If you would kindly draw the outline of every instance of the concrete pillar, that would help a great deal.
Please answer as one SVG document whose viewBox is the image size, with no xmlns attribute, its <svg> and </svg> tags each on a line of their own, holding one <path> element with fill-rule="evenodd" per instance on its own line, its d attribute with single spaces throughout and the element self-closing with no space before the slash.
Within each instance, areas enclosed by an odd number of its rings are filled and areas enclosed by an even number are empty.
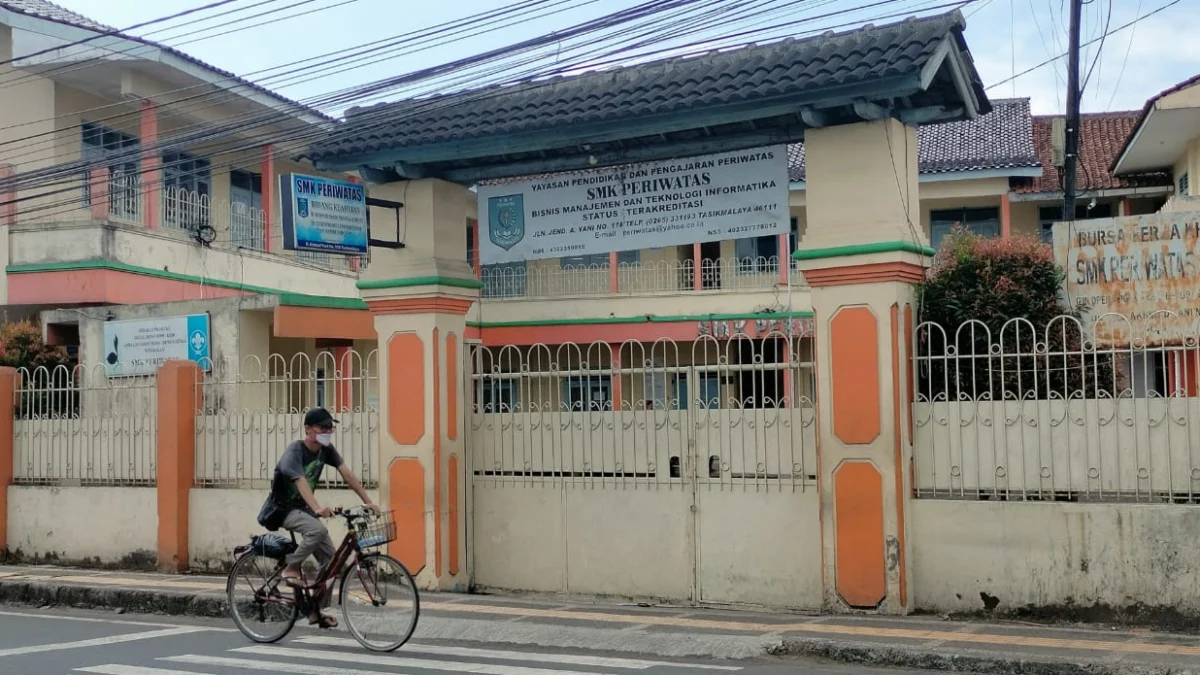
<svg viewBox="0 0 1200 675">
<path fill-rule="evenodd" d="M 371 262 L 358 286 L 374 318 L 380 348 L 380 429 L 381 503 L 394 511 L 399 537 L 389 545 L 389 552 L 405 564 L 425 589 L 465 590 L 470 586 L 466 571 L 464 428 L 466 406 L 462 349 L 466 314 L 479 295 L 480 285 L 466 259 L 466 219 L 473 210 L 473 195 L 463 187 L 435 179 L 372 187 L 371 196 L 404 202 L 405 249 L 374 248 Z M 384 226 L 372 236 L 385 241 L 396 236 Z"/>
<path fill-rule="evenodd" d="M 906 613 L 912 605 L 905 517 L 910 495 L 911 432 L 908 403 L 912 396 L 909 338 L 915 311 L 915 286 L 922 278 L 924 261 L 932 254 L 919 223 L 916 129 L 895 121 L 878 121 L 806 132 L 808 228 L 795 256 L 811 288 L 816 328 L 816 360 L 825 607 L 833 611 L 865 610 L 893 614 Z"/>
<path fill-rule="evenodd" d="M 160 228 L 161 208 L 161 189 L 162 175 L 161 164 L 162 156 L 158 146 L 159 122 L 157 104 L 153 101 L 142 101 L 140 115 L 140 140 L 143 150 L 140 163 L 140 181 L 143 188 L 143 206 L 144 212 L 142 222 L 150 229 Z"/>
<path fill-rule="evenodd" d="M 186 572 L 189 563 L 190 493 L 195 478 L 195 452 L 196 418 L 200 400 L 199 387 L 203 380 L 199 367 L 192 361 L 171 360 L 164 363 L 157 373 L 157 412 L 156 477 L 158 521 L 157 538 L 157 565 L 161 572 Z"/>
</svg>

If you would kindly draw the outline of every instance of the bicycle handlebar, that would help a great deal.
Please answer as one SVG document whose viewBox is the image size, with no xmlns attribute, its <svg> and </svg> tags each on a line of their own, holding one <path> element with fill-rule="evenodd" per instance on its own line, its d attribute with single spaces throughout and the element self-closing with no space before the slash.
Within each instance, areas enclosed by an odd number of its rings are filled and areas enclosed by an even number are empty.
<svg viewBox="0 0 1200 675">
<path fill-rule="evenodd" d="M 353 507 L 334 507 L 332 510 L 334 515 L 343 517 L 349 520 L 357 518 L 362 518 L 371 515 L 377 515 L 375 511 L 367 509 L 365 506 L 355 506 Z"/>
</svg>

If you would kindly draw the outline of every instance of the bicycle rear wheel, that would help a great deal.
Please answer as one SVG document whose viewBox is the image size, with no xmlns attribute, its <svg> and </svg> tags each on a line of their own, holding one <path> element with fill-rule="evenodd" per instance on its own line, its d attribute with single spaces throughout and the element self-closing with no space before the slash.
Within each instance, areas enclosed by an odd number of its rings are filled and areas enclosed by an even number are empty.
<svg viewBox="0 0 1200 675">
<path fill-rule="evenodd" d="M 257 643 L 273 643 L 279 641 L 289 633 L 298 618 L 298 608 L 295 602 L 295 591 L 285 584 L 275 572 L 279 564 L 275 559 L 255 555 L 251 550 L 236 561 L 227 579 L 227 598 L 234 623 L 245 636 Z"/>
<path fill-rule="evenodd" d="M 341 578 L 339 594 L 346 626 L 350 632 L 361 645 L 370 651 L 389 652 L 396 650 L 411 638 L 419 618 L 419 596 L 413 579 L 401 562 L 385 554 L 374 553 L 361 556 L 354 565 L 347 568 Z"/>
</svg>

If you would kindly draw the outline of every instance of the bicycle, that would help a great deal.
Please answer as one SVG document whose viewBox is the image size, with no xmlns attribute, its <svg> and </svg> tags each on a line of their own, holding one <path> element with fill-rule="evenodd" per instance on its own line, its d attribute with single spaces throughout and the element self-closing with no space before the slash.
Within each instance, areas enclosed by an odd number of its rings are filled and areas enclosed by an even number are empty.
<svg viewBox="0 0 1200 675">
<path fill-rule="evenodd" d="M 396 526 L 390 511 L 377 514 L 363 507 L 335 508 L 334 515 L 345 518 L 348 531 L 329 562 L 311 584 L 302 575 L 300 584 L 292 586 L 283 579 L 284 558 L 297 549 L 295 534 L 289 539 L 272 533 L 253 536 L 250 544 L 236 547 L 233 553 L 235 561 L 227 579 L 227 599 L 235 624 L 245 636 L 256 643 L 273 643 L 285 638 L 301 615 L 309 615 L 320 606 L 324 593 L 331 592 L 330 583 L 340 574 L 338 597 L 346 627 L 357 641 L 369 651 L 392 652 L 407 642 L 415 631 L 420 611 L 419 595 L 413 578 L 401 562 L 383 552 L 370 550 L 396 539 Z M 397 623 L 398 631 L 365 630 L 357 610 L 382 609 L 384 613 L 398 605 L 382 588 L 382 578 L 395 582 L 411 596 L 411 602 L 399 602 L 401 611 L 411 608 L 411 618 Z M 275 565 L 258 585 L 248 577 L 249 572 L 263 570 L 258 564 L 259 559 L 271 560 Z M 258 632 L 250 625 L 253 618 L 268 626 L 275 625 L 274 630 Z M 247 575 L 249 598 L 237 595 L 243 585 L 237 579 Z M 373 641 L 375 635 L 388 635 L 388 641 Z"/>
</svg>

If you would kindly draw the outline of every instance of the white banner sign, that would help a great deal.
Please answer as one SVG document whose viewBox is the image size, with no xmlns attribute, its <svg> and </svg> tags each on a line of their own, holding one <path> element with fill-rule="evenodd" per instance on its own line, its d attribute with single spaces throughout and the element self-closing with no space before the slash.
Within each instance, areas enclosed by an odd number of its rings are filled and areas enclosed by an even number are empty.
<svg viewBox="0 0 1200 675">
<path fill-rule="evenodd" d="M 210 343 L 208 314 L 189 315 L 104 322 L 104 360 L 106 375 L 110 377 L 148 376 L 156 373 L 159 367 L 167 360 L 189 360 L 199 363 L 204 370 L 209 370 Z"/>
<path fill-rule="evenodd" d="M 479 222 L 485 225 L 486 236 L 480 236 L 480 264 L 489 264 L 634 250 L 787 233 L 790 229 L 786 145 L 666 161 L 620 166 L 579 174 L 553 176 L 478 187 Z"/>
</svg>

